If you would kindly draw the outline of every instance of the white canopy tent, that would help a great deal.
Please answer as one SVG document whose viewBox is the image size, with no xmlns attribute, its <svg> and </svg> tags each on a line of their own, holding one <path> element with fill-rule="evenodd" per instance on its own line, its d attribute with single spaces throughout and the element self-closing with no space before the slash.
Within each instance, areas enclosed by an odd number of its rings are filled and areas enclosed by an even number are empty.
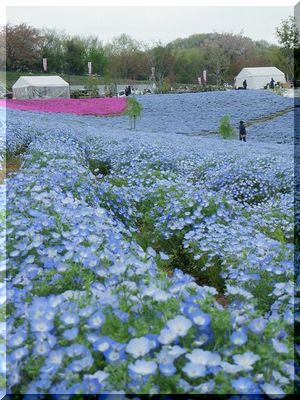
<svg viewBox="0 0 300 400">
<path fill-rule="evenodd" d="M 286 81 L 284 73 L 275 67 L 252 67 L 250 68 L 243 68 L 239 74 L 235 78 L 235 88 L 243 87 L 243 82 L 246 78 L 247 84 L 247 88 L 252 89 L 263 89 L 271 80 L 273 78 L 275 82 L 285 83 Z"/>
<path fill-rule="evenodd" d="M 70 91 L 69 84 L 60 77 L 58 76 L 21 76 L 15 83 L 12 87 L 13 93 L 13 98 L 17 99 L 54 98 L 70 98 Z"/>
</svg>

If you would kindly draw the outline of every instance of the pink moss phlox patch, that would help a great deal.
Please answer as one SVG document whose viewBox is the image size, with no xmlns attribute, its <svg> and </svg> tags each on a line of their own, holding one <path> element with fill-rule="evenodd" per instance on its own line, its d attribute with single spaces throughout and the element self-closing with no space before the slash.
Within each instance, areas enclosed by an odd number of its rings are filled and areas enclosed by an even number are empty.
<svg viewBox="0 0 300 400">
<path fill-rule="evenodd" d="M 70 113 L 80 115 L 108 115 L 121 113 L 125 110 L 127 103 L 127 98 L 95 98 L 93 99 L 45 99 L 23 100 L 0 100 L 0 105 L 8 108 L 26 111 L 51 112 Z"/>
</svg>

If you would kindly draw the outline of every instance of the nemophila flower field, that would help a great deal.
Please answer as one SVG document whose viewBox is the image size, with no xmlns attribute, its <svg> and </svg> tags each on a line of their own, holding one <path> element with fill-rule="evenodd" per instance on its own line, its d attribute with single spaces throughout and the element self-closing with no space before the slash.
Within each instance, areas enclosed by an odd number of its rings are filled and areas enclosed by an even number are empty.
<svg viewBox="0 0 300 400">
<path fill-rule="evenodd" d="M 22 169 L 6 180 L 7 288 L 7 387 L 9 393 L 36 394 L 254 394 L 280 398 L 294 391 L 293 310 L 294 305 L 293 154 L 291 112 L 263 124 L 261 135 L 269 141 L 260 140 L 260 122 L 251 126 L 256 129 L 255 139 L 249 132 L 247 143 L 224 139 L 213 133 L 221 116 L 227 113 L 234 122 L 245 121 L 290 108 L 290 99 L 259 91 L 187 95 L 145 96 L 138 99 L 143 103 L 144 115 L 138 123 L 136 131 L 131 131 L 126 116 L 99 118 L 7 110 L 7 154 L 22 154 Z M 279 144 L 281 134 L 287 130 L 289 139 Z M 188 136 L 180 133 L 206 132 L 201 136 Z M 4 274 L 5 254 L 0 263 Z M 6 372 L 3 360 L 1 372 Z"/>
</svg>

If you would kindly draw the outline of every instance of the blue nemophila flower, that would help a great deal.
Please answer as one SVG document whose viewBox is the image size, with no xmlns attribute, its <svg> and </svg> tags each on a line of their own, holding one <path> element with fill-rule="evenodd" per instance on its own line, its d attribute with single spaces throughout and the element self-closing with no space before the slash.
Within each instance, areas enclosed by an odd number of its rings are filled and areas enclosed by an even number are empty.
<svg viewBox="0 0 300 400">
<path fill-rule="evenodd" d="M 155 257 L 156 255 L 156 251 L 150 246 L 149 246 L 146 251 L 147 251 L 147 252 L 150 256 Z"/>
<path fill-rule="evenodd" d="M 182 370 L 188 377 L 193 379 L 201 377 L 206 376 L 207 372 L 207 371 L 206 367 L 200 364 L 196 364 L 192 362 L 188 362 L 182 369 Z"/>
<path fill-rule="evenodd" d="M 288 385 L 290 383 L 289 379 L 284 376 L 277 371 L 275 370 L 272 371 L 272 376 L 274 379 L 274 381 L 280 385 Z"/>
<path fill-rule="evenodd" d="M 273 338 L 272 341 L 273 346 L 276 352 L 279 353 L 288 353 L 289 351 L 289 350 L 286 344 L 281 342 L 278 340 Z"/>
<path fill-rule="evenodd" d="M 40 355 L 45 356 L 50 353 L 51 348 L 48 342 L 46 341 L 37 341 L 34 346 L 33 349 L 33 353 L 36 354 Z"/>
<path fill-rule="evenodd" d="M 232 387 L 236 390 L 237 393 L 242 394 L 251 394 L 260 393 L 260 391 L 258 387 L 251 379 L 245 377 L 241 377 L 237 379 L 233 379 L 231 382 Z"/>
<path fill-rule="evenodd" d="M 251 371 L 253 368 L 253 364 L 259 360 L 260 360 L 260 357 L 252 352 L 246 352 L 242 354 L 237 354 L 232 356 L 233 359 L 236 364 L 241 367 L 246 371 Z"/>
<path fill-rule="evenodd" d="M 173 363 L 162 363 L 164 364 L 159 364 L 159 371 L 163 374 L 161 375 L 167 376 L 171 376 L 175 374 L 176 374 L 177 371 L 176 368 Z"/>
<path fill-rule="evenodd" d="M 191 316 L 190 314 L 190 319 L 198 326 L 202 328 L 202 329 L 207 327 L 210 323 L 211 321 L 211 317 L 209 314 L 205 313 L 200 310 L 196 311 Z"/>
<path fill-rule="evenodd" d="M 52 350 L 48 356 L 48 359 L 47 359 L 49 363 L 56 365 L 61 365 L 64 357 L 66 353 L 65 352 L 64 350 Z"/>
<path fill-rule="evenodd" d="M 96 307 L 92 305 L 88 305 L 90 306 L 87 306 L 81 309 L 80 310 L 78 314 L 79 316 L 87 318 L 88 317 L 95 311 L 96 311 Z"/>
<path fill-rule="evenodd" d="M 110 362 L 119 362 L 125 359 L 126 358 L 125 351 L 125 345 L 120 343 L 114 342 L 108 349 L 104 351 L 104 355 L 107 361 Z"/>
<path fill-rule="evenodd" d="M 175 359 L 175 358 L 168 350 L 166 346 L 165 345 L 157 355 L 157 362 L 160 364 L 172 364 Z"/>
<path fill-rule="evenodd" d="M 78 324 L 79 320 L 79 319 L 78 315 L 72 312 L 65 311 L 60 317 L 60 320 L 66 325 L 73 325 Z"/>
<path fill-rule="evenodd" d="M 247 342 L 248 338 L 246 332 L 243 330 L 239 331 L 234 331 L 230 337 L 231 342 L 235 345 L 237 346 L 241 346 L 245 344 Z"/>
<path fill-rule="evenodd" d="M 200 309 L 198 305 L 193 302 L 187 302 L 182 305 L 182 307 L 183 313 L 190 318 L 195 314 L 200 311 Z"/>
<path fill-rule="evenodd" d="M 271 383 L 264 383 L 261 387 L 264 393 L 268 395 L 268 397 L 276 399 L 285 397 L 286 393 L 281 389 L 282 388 Z"/>
<path fill-rule="evenodd" d="M 24 329 L 18 329 L 16 333 L 12 335 L 8 338 L 8 345 L 11 347 L 17 347 L 24 343 L 27 337 L 28 332 Z"/>
<path fill-rule="evenodd" d="M 47 392 L 48 392 L 52 384 L 52 382 L 47 375 L 43 374 L 42 374 L 36 382 L 36 387 L 41 390 Z"/>
<path fill-rule="evenodd" d="M 160 289 L 155 289 L 152 293 L 151 297 L 152 295 L 153 300 L 160 302 L 162 302 L 166 301 L 172 297 L 171 294 L 167 293 L 167 292 Z"/>
<path fill-rule="evenodd" d="M 89 355 L 89 351 L 86 346 L 81 344 L 75 343 L 76 344 L 71 344 L 71 345 L 67 347 L 68 356 L 72 358 L 72 357 L 76 357 L 83 356 L 88 353 Z"/>
<path fill-rule="evenodd" d="M 64 331 L 63 334 L 64 338 L 68 340 L 73 340 L 78 336 L 79 328 L 77 327 L 75 327 Z"/>
<path fill-rule="evenodd" d="M 219 354 L 214 352 L 202 350 L 203 349 L 195 349 L 190 353 L 185 355 L 185 357 L 189 359 L 192 363 L 207 366 L 216 366 L 220 365 L 221 361 L 221 358 Z"/>
<path fill-rule="evenodd" d="M 93 358 L 89 352 L 90 351 L 86 351 L 86 352 L 82 358 L 73 360 L 70 364 L 69 363 L 68 369 L 73 372 L 87 371 L 91 368 L 94 362 Z"/>
<path fill-rule="evenodd" d="M 52 320 L 48 320 L 48 319 L 44 317 L 41 317 L 37 319 L 31 321 L 31 327 L 32 331 L 37 332 L 47 332 L 52 330 L 54 326 Z"/>
<path fill-rule="evenodd" d="M 151 342 L 148 338 L 144 337 L 140 337 L 142 338 L 135 338 L 130 340 L 126 347 L 126 352 L 130 354 L 135 358 L 141 357 L 147 354 L 151 350 L 152 346 L 151 347 Z"/>
<path fill-rule="evenodd" d="M 189 330 L 192 326 L 192 322 L 190 320 L 183 316 L 179 315 L 180 316 L 177 316 L 173 319 L 168 321 L 167 324 L 166 324 L 170 331 L 175 333 L 177 337 L 178 336 L 185 336 Z"/>
<path fill-rule="evenodd" d="M 145 336 L 148 340 L 149 338 L 151 348 L 153 349 L 157 349 L 159 347 L 158 336 L 159 335 L 151 334 L 146 334 Z"/>
<path fill-rule="evenodd" d="M 65 392 L 66 394 L 81 395 L 84 393 L 85 393 L 85 386 L 82 381 L 81 383 L 76 383 L 71 386 L 68 388 L 67 388 Z"/>
<path fill-rule="evenodd" d="M 258 318 L 257 318 L 251 321 L 249 325 L 249 328 L 253 333 L 258 334 L 262 334 L 264 331 L 266 326 L 266 322 L 268 322 L 262 317 Z"/>
<path fill-rule="evenodd" d="M 104 336 L 101 337 L 97 339 L 95 337 L 95 341 L 93 338 L 93 348 L 98 351 L 103 352 L 107 351 L 112 345 L 113 345 L 114 341 L 108 337 Z"/>
<path fill-rule="evenodd" d="M 11 371 L 11 372 L 8 376 L 7 380 L 7 384 L 11 387 L 12 387 L 17 384 L 19 384 L 21 380 L 21 376 L 19 372 L 20 371 L 14 370 L 16 371 Z"/>
<path fill-rule="evenodd" d="M 145 376 L 152 375 L 156 372 L 157 368 L 157 364 L 154 362 L 152 361 L 138 360 L 133 364 L 129 364 L 128 367 L 129 371 L 136 375 Z"/>
<path fill-rule="evenodd" d="M 29 354 L 29 350 L 27 346 L 26 346 L 19 348 L 15 350 L 11 353 L 8 356 L 8 358 L 12 360 L 14 362 L 18 362 Z"/>
<path fill-rule="evenodd" d="M 193 388 L 191 384 L 190 384 L 184 379 L 179 379 L 178 384 L 179 387 L 185 391 L 183 392 L 190 393 L 191 389 Z"/>
<path fill-rule="evenodd" d="M 175 359 L 186 353 L 187 351 L 186 349 L 181 347 L 177 345 L 173 346 L 167 346 L 167 350 L 169 355 Z"/>
<path fill-rule="evenodd" d="M 129 314 L 121 310 L 116 309 L 114 312 L 114 315 L 119 318 L 123 323 L 124 321 L 124 323 L 128 321 L 129 315 Z"/>
<path fill-rule="evenodd" d="M 288 334 L 285 330 L 281 329 L 283 330 L 280 330 L 276 336 L 276 339 L 281 340 L 287 338 Z"/>
<path fill-rule="evenodd" d="M 170 329 L 165 328 L 163 329 L 162 329 L 158 337 L 158 340 L 160 343 L 165 345 L 170 344 L 176 340 L 177 336 L 176 332 L 170 330 Z"/>
<path fill-rule="evenodd" d="M 232 374 L 236 374 L 238 372 L 243 371 L 244 367 L 240 365 L 233 364 L 223 361 L 220 364 L 223 370 L 227 373 Z"/>
<path fill-rule="evenodd" d="M 300 317 L 299 313 L 296 313 L 294 314 L 292 309 L 286 309 L 284 313 L 284 319 L 288 324 L 292 325 L 294 322 L 295 321 L 300 322 Z"/>
<path fill-rule="evenodd" d="M 206 382 L 199 385 L 194 388 L 196 393 L 203 394 L 212 394 L 215 386 L 215 384 L 214 380 L 210 380 Z"/>
<path fill-rule="evenodd" d="M 94 374 L 90 374 L 84 375 L 84 378 L 89 379 L 94 379 L 98 381 L 101 385 L 109 376 L 109 374 L 104 371 L 98 370 L 100 371 L 95 372 Z"/>
<path fill-rule="evenodd" d="M 160 258 L 163 260 L 169 260 L 170 257 L 166 254 L 163 252 L 159 252 Z"/>
<path fill-rule="evenodd" d="M 200 347 L 208 343 L 213 340 L 213 332 L 211 329 L 207 329 L 204 331 L 200 330 L 197 335 L 194 342 L 198 347 Z"/>
<path fill-rule="evenodd" d="M 84 392 L 86 394 L 97 394 L 101 392 L 102 388 L 102 386 L 97 379 L 84 377 L 82 384 L 83 384 Z"/>
<path fill-rule="evenodd" d="M 101 327 L 105 321 L 106 318 L 105 317 L 100 311 L 97 311 L 97 312 L 90 316 L 87 321 L 86 324 L 87 327 L 93 329 L 97 329 Z"/>
</svg>

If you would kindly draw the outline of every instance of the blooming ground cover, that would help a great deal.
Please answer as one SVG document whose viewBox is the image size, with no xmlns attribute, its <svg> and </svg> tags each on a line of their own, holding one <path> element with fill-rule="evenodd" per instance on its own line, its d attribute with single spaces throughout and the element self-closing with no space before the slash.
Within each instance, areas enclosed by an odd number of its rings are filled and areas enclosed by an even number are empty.
<svg viewBox="0 0 300 400">
<path fill-rule="evenodd" d="M 175 133 L 216 129 L 222 110 L 209 103 L 212 98 L 232 115 L 233 120 L 252 118 L 288 108 L 291 100 L 259 91 L 248 91 L 243 98 L 241 92 L 213 93 L 195 95 L 153 96 L 141 98 L 145 112 L 136 131 L 129 131 L 126 117 L 121 116 L 102 119 L 61 114 L 45 114 L 7 110 L 7 154 L 22 154 L 22 169 L 7 180 L 6 258 L 7 312 L 7 387 L 9 393 L 90 394 L 108 393 L 127 394 L 185 393 L 204 394 L 254 394 L 281 397 L 294 391 L 293 314 L 294 295 L 293 244 L 293 151 L 292 138 L 278 145 L 283 128 L 274 120 L 263 124 L 263 137 L 268 126 L 272 129 L 267 142 L 259 140 L 259 123 L 256 128 L 256 139 L 250 136 L 247 143 L 222 139 L 213 134 L 203 137 L 180 135 Z M 197 102 L 209 111 L 202 114 L 203 124 L 192 109 Z M 289 131 L 292 116 L 277 117 Z M 255 110 L 254 103 L 256 98 L 262 108 Z M 5 253 L 0 265 L 4 274 Z M 0 371 L 5 372 L 4 355 Z"/>
<path fill-rule="evenodd" d="M 28 100 L 0 100 L 0 106 L 5 106 L 8 108 L 25 111 L 51 112 L 68 113 L 80 115 L 109 115 L 123 112 L 126 107 L 127 102 L 125 98 L 95 98 L 91 99 L 46 99 L 38 100 L 40 99 Z"/>
</svg>

